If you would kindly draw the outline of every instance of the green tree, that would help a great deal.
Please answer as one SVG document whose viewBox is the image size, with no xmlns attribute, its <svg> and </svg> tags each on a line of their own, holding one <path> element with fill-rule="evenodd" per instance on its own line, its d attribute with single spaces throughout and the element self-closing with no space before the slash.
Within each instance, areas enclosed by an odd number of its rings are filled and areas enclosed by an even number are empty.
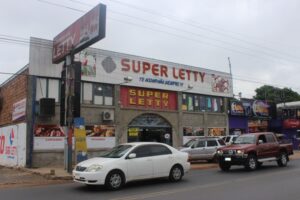
<svg viewBox="0 0 300 200">
<path fill-rule="evenodd" d="M 281 89 L 276 87 L 265 85 L 255 90 L 256 94 L 253 98 L 259 100 L 266 100 L 270 102 L 279 103 L 296 101 L 300 101 L 300 95 L 296 92 L 289 88 L 285 88 Z"/>
</svg>

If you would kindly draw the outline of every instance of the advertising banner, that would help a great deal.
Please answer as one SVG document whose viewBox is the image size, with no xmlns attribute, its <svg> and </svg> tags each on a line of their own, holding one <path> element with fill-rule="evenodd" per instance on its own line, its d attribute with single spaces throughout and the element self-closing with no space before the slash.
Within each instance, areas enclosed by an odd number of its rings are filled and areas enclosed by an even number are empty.
<svg viewBox="0 0 300 200">
<path fill-rule="evenodd" d="M 87 148 L 86 133 L 85 129 L 76 128 L 74 129 L 75 143 L 75 148 L 76 162 L 78 163 L 87 159 Z"/>
<path fill-rule="evenodd" d="M 244 116 L 245 114 L 244 106 L 243 106 L 242 102 L 235 101 L 231 101 L 233 102 L 230 102 L 230 113 L 231 115 L 235 115 Z"/>
<path fill-rule="evenodd" d="M 65 134 L 62 129 L 59 125 L 37 125 L 35 129 L 34 138 L 34 150 L 63 150 L 64 146 Z M 111 148 L 115 146 L 115 126 L 99 125 L 87 125 L 85 127 L 87 147 L 88 149 L 92 149 Z M 73 147 L 74 149 L 75 140 L 73 137 Z"/>
<path fill-rule="evenodd" d="M 13 104 L 12 117 L 12 121 L 16 121 L 21 119 L 24 118 L 25 118 L 26 112 L 26 99 L 21 99 L 23 100 L 19 101 L 18 102 Z"/>
<path fill-rule="evenodd" d="M 208 136 L 225 136 L 226 134 L 226 128 L 209 128 L 208 131 Z"/>
<path fill-rule="evenodd" d="M 204 128 L 198 127 L 183 127 L 183 144 L 184 144 L 190 140 L 193 139 L 197 138 L 205 136 L 204 135 Z"/>
<path fill-rule="evenodd" d="M 254 101 L 252 106 L 253 110 L 253 114 L 256 116 L 263 117 L 269 117 L 269 105 L 266 103 L 262 101 L 258 100 Z"/>
<path fill-rule="evenodd" d="M 121 106 L 127 108 L 125 107 L 146 108 L 164 110 L 177 110 L 177 96 L 175 92 L 163 91 L 150 89 L 138 88 L 125 87 L 121 87 Z"/>
<path fill-rule="evenodd" d="M 66 55 L 71 54 L 69 52 L 76 53 L 105 37 L 106 12 L 106 5 L 100 4 L 94 8 L 87 13 L 76 21 L 62 32 L 54 38 L 53 45 L 53 53 L 52 57 L 53 63 L 58 63 L 62 61 Z"/>
<path fill-rule="evenodd" d="M 26 164 L 26 124 L 24 123 L 0 128 L 0 165 L 7 166 L 20 166 L 24 167 Z"/>
</svg>

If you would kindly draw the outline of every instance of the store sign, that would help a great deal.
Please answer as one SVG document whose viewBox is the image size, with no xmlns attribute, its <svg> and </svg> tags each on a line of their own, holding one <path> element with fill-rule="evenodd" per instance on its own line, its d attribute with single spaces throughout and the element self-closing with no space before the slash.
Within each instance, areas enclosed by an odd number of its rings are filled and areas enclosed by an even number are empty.
<svg viewBox="0 0 300 200">
<path fill-rule="evenodd" d="M 0 128 L 0 165 L 7 166 L 25 166 L 26 162 L 26 124 L 24 123 Z"/>
<path fill-rule="evenodd" d="M 257 100 L 253 102 L 252 106 L 253 110 L 253 114 L 256 116 L 264 117 L 268 117 L 269 115 L 269 105 L 266 103 L 262 101 L 258 100 Z"/>
<path fill-rule="evenodd" d="M 230 103 L 230 114 L 233 115 L 238 115 L 242 116 L 246 114 L 245 113 L 244 107 L 242 103 L 243 102 L 241 102 L 234 101 Z"/>
<path fill-rule="evenodd" d="M 300 127 L 300 120 L 298 119 L 287 119 L 283 121 L 283 127 L 287 129 L 295 129 L 295 128 L 299 129 Z"/>
<path fill-rule="evenodd" d="M 26 112 L 26 99 L 21 99 L 23 100 L 19 101 L 18 102 L 13 104 L 12 119 L 12 121 L 16 121 L 22 119 L 24 116 L 25 118 Z"/>
<path fill-rule="evenodd" d="M 94 8 L 76 21 L 66 29 L 54 38 L 53 44 L 53 48 L 52 61 L 56 64 L 62 61 L 65 57 L 67 55 L 72 51 L 74 54 L 79 52 L 83 49 L 87 47 L 105 37 L 106 10 L 106 5 L 100 4 Z"/>
<path fill-rule="evenodd" d="M 125 107 L 146 108 L 164 110 L 176 110 L 177 108 L 177 96 L 175 92 L 164 91 L 149 89 L 137 88 L 125 87 L 121 87 L 121 104 L 124 108 Z"/>
</svg>

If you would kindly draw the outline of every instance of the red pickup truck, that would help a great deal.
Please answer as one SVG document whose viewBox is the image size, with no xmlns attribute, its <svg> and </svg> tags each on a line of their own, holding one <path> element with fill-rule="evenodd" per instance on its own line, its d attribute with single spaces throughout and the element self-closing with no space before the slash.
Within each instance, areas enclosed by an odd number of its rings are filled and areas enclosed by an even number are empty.
<svg viewBox="0 0 300 200">
<path fill-rule="evenodd" d="M 286 166 L 289 160 L 289 155 L 293 155 L 293 149 L 292 144 L 280 144 L 274 134 L 270 132 L 265 132 L 261 133 L 244 134 L 240 136 L 236 139 L 234 143 L 228 146 L 220 148 L 217 151 L 218 160 L 220 168 L 224 171 L 228 171 L 232 165 L 244 165 L 246 169 L 250 170 L 254 170 L 261 166 L 264 162 L 277 161 L 278 166 L 282 167 Z"/>
</svg>

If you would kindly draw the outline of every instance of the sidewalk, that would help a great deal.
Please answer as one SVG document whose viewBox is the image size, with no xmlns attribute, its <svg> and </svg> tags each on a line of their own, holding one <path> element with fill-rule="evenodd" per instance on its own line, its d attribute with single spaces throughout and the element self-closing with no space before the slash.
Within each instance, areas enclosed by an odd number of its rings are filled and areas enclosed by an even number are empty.
<svg viewBox="0 0 300 200">
<path fill-rule="evenodd" d="M 10 169 L 14 169 L 34 175 L 38 175 L 41 176 L 46 179 L 51 180 L 72 180 L 72 175 L 66 172 L 63 167 L 47 167 L 45 168 L 12 168 Z M 218 164 L 216 163 L 208 163 L 204 161 L 200 161 L 198 162 L 192 162 L 191 165 L 191 170 L 200 170 L 209 169 L 218 168 Z M 295 150 L 293 155 L 290 156 L 290 160 L 300 159 L 300 152 L 299 150 Z"/>
</svg>

